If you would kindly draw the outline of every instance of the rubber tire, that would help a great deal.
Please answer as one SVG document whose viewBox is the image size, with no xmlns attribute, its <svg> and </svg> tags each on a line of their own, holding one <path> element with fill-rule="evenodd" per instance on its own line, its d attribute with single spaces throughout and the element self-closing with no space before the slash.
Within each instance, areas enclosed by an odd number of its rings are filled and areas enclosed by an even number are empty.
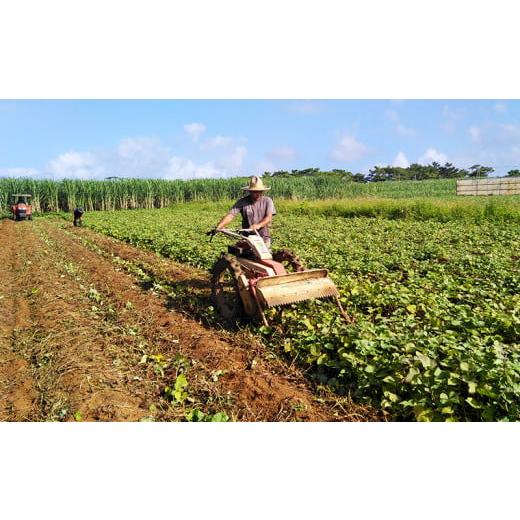
<svg viewBox="0 0 520 520">
<path fill-rule="evenodd" d="M 33 219 L 32 215 L 30 215 L 26 218 L 28 218 L 28 220 L 32 221 Z"/>
<path fill-rule="evenodd" d="M 288 272 L 300 272 L 305 270 L 305 267 L 302 262 L 300 258 L 295 254 L 289 250 L 285 249 L 281 249 L 273 252 L 273 260 L 277 262 L 282 263 L 286 268 Z"/>
<path fill-rule="evenodd" d="M 241 266 L 234 256 L 230 255 L 222 255 L 213 266 L 211 279 L 212 295 L 213 302 L 220 316 L 224 319 L 235 322 L 244 316 L 244 308 L 240 296 L 238 286 L 238 279 L 243 273 Z M 219 282 L 221 275 L 227 270 L 232 276 L 235 293 L 235 297 L 231 306 L 227 304 L 219 293 Z"/>
</svg>

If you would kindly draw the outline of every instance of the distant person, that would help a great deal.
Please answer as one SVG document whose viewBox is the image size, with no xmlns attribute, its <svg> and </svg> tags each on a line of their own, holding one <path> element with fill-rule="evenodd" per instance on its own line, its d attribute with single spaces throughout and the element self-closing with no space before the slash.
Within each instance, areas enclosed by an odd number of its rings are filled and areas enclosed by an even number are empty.
<svg viewBox="0 0 520 520">
<path fill-rule="evenodd" d="M 265 186 L 260 178 L 253 176 L 250 180 L 248 186 L 241 188 L 249 194 L 239 199 L 217 225 L 217 229 L 225 228 L 235 217 L 239 212 L 242 217 L 242 228 L 253 231 L 257 230 L 259 234 L 263 239 L 269 249 L 271 245 L 271 238 L 269 230 L 269 226 L 272 220 L 272 216 L 276 214 L 275 206 L 271 198 L 264 195 L 270 188 Z"/>
<path fill-rule="evenodd" d="M 74 216 L 74 226 L 83 226 L 82 217 L 84 213 L 84 209 L 81 207 L 76 207 L 73 212 Z"/>
</svg>

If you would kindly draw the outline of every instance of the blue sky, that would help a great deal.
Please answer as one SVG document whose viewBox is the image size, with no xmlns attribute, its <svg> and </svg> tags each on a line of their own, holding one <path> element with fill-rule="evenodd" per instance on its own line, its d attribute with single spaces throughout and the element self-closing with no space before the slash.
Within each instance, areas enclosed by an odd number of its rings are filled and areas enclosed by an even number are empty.
<svg viewBox="0 0 520 520">
<path fill-rule="evenodd" d="M 170 178 L 219 177 L 258 174 L 268 170 L 319 167 L 323 169 L 340 168 L 366 173 L 375 165 L 406 165 L 413 162 L 449 161 L 460 167 L 468 167 L 476 163 L 495 167 L 497 174 L 505 174 L 509 169 L 520 168 L 520 101 L 500 100 L 145 100 L 2 100 L 0 104 L 0 176 L 31 176 L 37 178 L 103 178 L 108 176 Z"/>
</svg>

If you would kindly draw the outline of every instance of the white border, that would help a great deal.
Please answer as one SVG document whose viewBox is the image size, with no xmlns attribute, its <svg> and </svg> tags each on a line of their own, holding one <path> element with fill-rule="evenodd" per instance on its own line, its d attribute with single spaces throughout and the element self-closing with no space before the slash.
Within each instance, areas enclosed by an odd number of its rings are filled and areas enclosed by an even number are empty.
<svg viewBox="0 0 520 520">
<path fill-rule="evenodd" d="M 248 2 L 237 0 L 174 2 L 167 0 L 91 0 L 87 2 L 64 0 L 20 0 L 0 6 L 0 47 L 2 70 L 0 97 L 9 98 L 422 98 L 518 98 L 517 35 L 518 10 L 513 2 L 473 0 L 422 2 L 407 0 L 368 0 L 364 2 L 329 0 L 318 2 L 309 0 Z"/>
<path fill-rule="evenodd" d="M 493 424 L 267 424 L 69 424 L 48 424 L 0 425 L 2 470 L 0 478 L 2 509 L 11 512 L 4 518 L 158 518 L 161 513 L 173 517 L 238 519 L 293 518 L 309 519 L 346 517 L 361 518 L 437 519 L 442 518 L 510 518 L 517 505 L 517 470 L 520 460 L 516 446 L 520 429 L 519 425 Z"/>
</svg>

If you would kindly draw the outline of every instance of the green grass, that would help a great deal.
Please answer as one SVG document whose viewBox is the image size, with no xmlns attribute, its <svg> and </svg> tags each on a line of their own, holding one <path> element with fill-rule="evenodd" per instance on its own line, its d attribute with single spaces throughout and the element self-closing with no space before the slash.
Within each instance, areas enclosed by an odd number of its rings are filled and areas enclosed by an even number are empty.
<svg viewBox="0 0 520 520">
<path fill-rule="evenodd" d="M 277 203 L 279 211 L 288 211 L 295 214 L 350 218 L 357 217 L 382 218 L 397 220 L 403 219 L 408 220 L 422 221 L 433 220 L 441 222 L 457 221 L 476 222 L 520 222 L 520 197 L 484 197 L 433 199 L 421 198 L 396 199 L 373 197 L 362 197 L 338 200 L 330 199 L 326 200 L 297 202 L 291 201 L 281 201 Z"/>
</svg>

